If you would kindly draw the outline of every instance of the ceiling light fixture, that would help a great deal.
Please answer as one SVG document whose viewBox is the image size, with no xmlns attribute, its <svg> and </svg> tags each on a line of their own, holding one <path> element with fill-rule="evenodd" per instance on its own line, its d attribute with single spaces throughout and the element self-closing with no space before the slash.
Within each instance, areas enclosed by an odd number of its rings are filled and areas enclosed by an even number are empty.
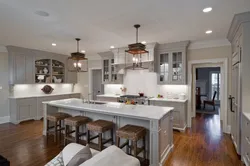
<svg viewBox="0 0 250 166">
<path fill-rule="evenodd" d="M 130 49 L 126 50 L 125 51 L 125 55 L 126 53 L 125 57 L 127 60 L 127 54 L 132 54 L 132 56 L 133 66 L 125 67 L 128 69 L 138 70 L 145 69 L 149 69 L 142 66 L 142 56 L 143 54 L 147 54 L 148 56 L 147 60 L 148 58 L 149 60 L 149 53 L 146 49 L 146 45 L 143 44 L 138 42 L 138 29 L 141 27 L 139 26 L 141 25 L 137 24 L 133 26 L 136 28 L 136 43 L 132 44 L 129 44 L 128 47 Z"/>
<path fill-rule="evenodd" d="M 81 50 L 82 54 L 83 53 L 87 52 L 85 50 Z"/>
<path fill-rule="evenodd" d="M 68 70 L 71 72 L 87 72 L 88 70 L 88 59 L 86 58 L 84 53 L 79 52 L 79 42 L 81 39 L 79 38 L 74 39 L 77 41 L 77 52 L 71 53 L 71 55 L 68 59 Z"/>
<path fill-rule="evenodd" d="M 143 41 L 140 43 L 145 44 L 146 44 L 146 41 Z"/>
<path fill-rule="evenodd" d="M 36 11 L 35 14 L 36 14 L 43 17 L 48 17 L 49 15 L 49 13 L 44 11 Z"/>
<path fill-rule="evenodd" d="M 110 46 L 111 50 L 112 49 L 116 48 L 114 46 Z"/>
<path fill-rule="evenodd" d="M 208 30 L 207 29 L 206 34 L 211 34 L 212 32 L 212 30 Z"/>
<path fill-rule="evenodd" d="M 52 46 L 56 46 L 56 43 L 52 43 Z"/>
<path fill-rule="evenodd" d="M 206 7 L 208 8 L 204 8 L 203 11 L 205 13 L 211 12 L 212 11 L 212 7 Z"/>
</svg>

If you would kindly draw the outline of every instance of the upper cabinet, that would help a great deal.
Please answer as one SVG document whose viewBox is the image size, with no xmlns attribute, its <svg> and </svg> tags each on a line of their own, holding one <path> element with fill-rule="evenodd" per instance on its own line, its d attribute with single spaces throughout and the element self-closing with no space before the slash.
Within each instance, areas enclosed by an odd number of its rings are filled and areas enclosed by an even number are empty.
<svg viewBox="0 0 250 166">
<path fill-rule="evenodd" d="M 186 56 L 186 52 L 189 42 L 190 41 L 186 41 L 184 42 L 173 43 L 165 44 L 159 44 L 157 47 L 157 55 L 155 63 L 156 65 L 158 76 L 158 81 L 157 79 L 158 84 L 186 84 L 186 62 L 187 64 Z"/>
<path fill-rule="evenodd" d="M 10 77 L 9 84 L 28 84 L 49 83 L 77 83 L 77 73 L 68 72 L 67 67 L 67 56 L 36 50 L 27 49 L 13 46 L 7 46 L 8 51 L 9 55 L 9 63 Z"/>
<path fill-rule="evenodd" d="M 110 51 L 106 52 L 100 53 L 99 54 L 102 58 L 102 83 L 105 84 L 122 84 L 123 82 L 123 75 L 122 75 L 118 73 L 117 64 L 115 64 L 114 54 Z"/>
</svg>

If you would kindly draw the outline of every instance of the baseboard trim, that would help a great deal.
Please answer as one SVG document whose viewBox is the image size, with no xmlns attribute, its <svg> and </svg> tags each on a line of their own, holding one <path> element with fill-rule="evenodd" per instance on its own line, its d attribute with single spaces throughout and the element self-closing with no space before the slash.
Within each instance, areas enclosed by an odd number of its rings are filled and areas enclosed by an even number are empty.
<svg viewBox="0 0 250 166">
<path fill-rule="evenodd" d="M 181 132 L 185 132 L 185 131 L 187 127 L 187 125 L 184 125 L 186 126 L 182 128 L 174 127 L 173 128 L 173 129 L 178 130 Z"/>
<path fill-rule="evenodd" d="M 10 116 L 3 116 L 5 117 L 0 117 L 0 124 L 7 123 L 11 122 L 10 121 Z"/>
<path fill-rule="evenodd" d="M 231 125 L 228 125 L 225 129 L 224 133 L 231 134 Z"/>
</svg>

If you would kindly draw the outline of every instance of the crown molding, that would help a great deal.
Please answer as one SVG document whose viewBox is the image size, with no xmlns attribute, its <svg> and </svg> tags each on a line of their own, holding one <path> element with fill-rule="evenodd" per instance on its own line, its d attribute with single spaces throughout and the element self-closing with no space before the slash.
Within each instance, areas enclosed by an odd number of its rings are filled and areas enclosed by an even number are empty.
<svg viewBox="0 0 250 166">
<path fill-rule="evenodd" d="M 217 40 L 213 40 L 199 41 L 190 42 L 192 43 L 190 44 L 188 49 L 190 50 L 195 49 L 210 48 L 214 47 L 229 46 L 231 45 L 229 41 L 226 39 L 215 39 Z"/>
<path fill-rule="evenodd" d="M 0 46 L 0 52 L 7 52 L 7 50 L 5 46 Z"/>
<path fill-rule="evenodd" d="M 242 24 L 248 22 L 250 22 L 250 12 L 246 12 L 244 13 L 236 14 L 233 19 L 228 33 L 227 37 L 230 42 L 232 42 L 234 37 L 241 25 Z"/>
</svg>

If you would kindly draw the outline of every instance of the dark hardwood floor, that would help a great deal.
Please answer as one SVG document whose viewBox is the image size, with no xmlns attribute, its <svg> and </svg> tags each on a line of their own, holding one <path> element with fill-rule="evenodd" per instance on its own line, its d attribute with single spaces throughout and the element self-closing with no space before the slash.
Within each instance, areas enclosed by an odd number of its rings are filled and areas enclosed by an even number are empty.
<svg viewBox="0 0 250 166">
<path fill-rule="evenodd" d="M 193 128 L 183 133 L 174 131 L 174 148 L 173 153 L 170 154 L 169 158 L 165 164 L 165 166 L 240 166 L 242 164 L 235 151 L 229 135 L 223 134 L 220 127 L 220 124 L 218 115 L 209 115 L 197 114 L 197 117 L 193 121 Z M 42 166 L 45 164 L 60 152 L 62 148 L 54 144 L 52 138 L 51 138 L 47 146 L 46 140 L 42 135 L 42 121 L 29 121 L 18 125 L 14 125 L 9 123 L 0 125 L 0 154 L 7 158 L 11 162 L 11 166 Z"/>
</svg>

